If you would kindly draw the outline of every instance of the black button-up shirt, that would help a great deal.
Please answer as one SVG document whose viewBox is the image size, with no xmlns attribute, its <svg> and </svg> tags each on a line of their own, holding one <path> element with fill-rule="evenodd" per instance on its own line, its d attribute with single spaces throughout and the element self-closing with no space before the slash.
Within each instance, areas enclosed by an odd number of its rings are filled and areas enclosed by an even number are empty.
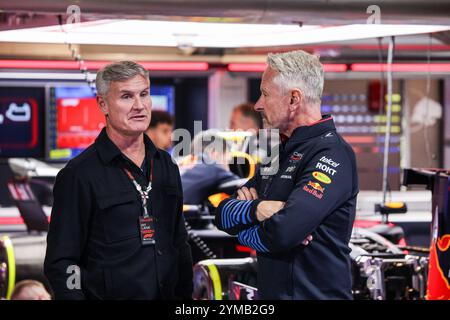
<svg viewBox="0 0 450 320">
<path fill-rule="evenodd" d="M 192 260 L 182 213 L 183 200 L 181 182 L 178 169 L 167 152 L 157 149 L 148 137 L 144 135 L 146 154 L 143 167 L 139 168 L 124 155 L 109 138 L 104 128 L 94 143 L 77 157 L 71 160 L 57 176 L 54 188 L 54 204 L 52 211 L 44 269 L 57 299 L 165 299 L 190 298 L 192 291 Z M 138 221 L 142 211 L 142 204 L 139 195 L 130 179 L 124 171 L 124 167 L 130 170 L 135 179 L 143 186 L 148 184 L 149 170 L 152 170 L 152 185 L 148 205 L 148 212 L 154 216 L 156 245 L 141 246 Z M 81 271 L 81 279 L 78 287 L 73 269 L 69 266 L 78 266 Z M 149 167 L 152 158 L 153 168 Z"/>
</svg>

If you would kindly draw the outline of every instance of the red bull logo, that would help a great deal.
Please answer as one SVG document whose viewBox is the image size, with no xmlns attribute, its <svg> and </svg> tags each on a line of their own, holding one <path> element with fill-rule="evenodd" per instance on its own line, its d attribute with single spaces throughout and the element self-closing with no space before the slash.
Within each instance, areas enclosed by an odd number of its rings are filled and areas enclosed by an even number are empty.
<svg viewBox="0 0 450 320">
<path fill-rule="evenodd" d="M 308 186 L 312 187 L 314 189 L 323 193 L 324 192 L 324 188 L 318 183 L 317 182 L 313 182 L 309 181 L 308 184 Z"/>
<path fill-rule="evenodd" d="M 324 189 L 319 183 L 315 182 L 309 181 L 307 185 L 304 185 L 303 190 L 319 199 L 322 199 L 323 195 Z"/>
</svg>

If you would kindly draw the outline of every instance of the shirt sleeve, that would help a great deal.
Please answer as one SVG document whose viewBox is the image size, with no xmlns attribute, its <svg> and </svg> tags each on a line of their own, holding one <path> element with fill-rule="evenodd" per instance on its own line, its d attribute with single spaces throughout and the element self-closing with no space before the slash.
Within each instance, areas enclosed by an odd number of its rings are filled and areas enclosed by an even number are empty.
<svg viewBox="0 0 450 320">
<path fill-rule="evenodd" d="M 180 195 L 177 199 L 177 213 L 175 231 L 175 246 L 178 250 L 178 271 L 179 277 L 175 289 L 175 294 L 179 299 L 188 300 L 192 299 L 193 287 L 193 266 L 191 250 L 188 240 L 188 236 L 185 224 L 185 221 L 183 213 L 183 193 L 181 180 L 178 167 L 175 167 L 177 172 L 177 181 Z"/>
<path fill-rule="evenodd" d="M 322 223 L 324 219 L 355 194 L 355 169 L 346 150 L 332 145 L 317 150 L 302 172 L 297 174 L 295 187 L 289 196 L 284 207 L 270 218 L 246 230 L 241 230 L 238 235 L 238 239 L 241 243 L 254 249 L 259 252 L 279 252 L 286 251 L 301 244 L 304 239 L 309 235 Z"/>
<path fill-rule="evenodd" d="M 222 230 L 231 235 L 236 235 L 240 231 L 249 227 L 257 223 L 256 214 L 256 208 L 261 200 L 236 200 L 236 192 L 233 196 L 222 201 L 217 208 L 215 212 L 215 223 L 218 229 Z M 258 176 L 256 175 L 243 186 L 249 188 L 256 188 Z"/>
<path fill-rule="evenodd" d="M 73 167 L 67 166 L 57 174 L 53 191 L 54 199 L 47 241 L 46 255 L 44 265 L 44 272 L 49 281 L 56 299 L 72 300 L 73 299 L 85 299 L 82 289 L 81 284 L 82 273 L 77 275 L 73 270 L 79 269 L 82 253 L 86 243 L 88 231 L 89 219 L 92 208 L 92 202 L 90 189 L 88 183 L 82 180 Z"/>
</svg>

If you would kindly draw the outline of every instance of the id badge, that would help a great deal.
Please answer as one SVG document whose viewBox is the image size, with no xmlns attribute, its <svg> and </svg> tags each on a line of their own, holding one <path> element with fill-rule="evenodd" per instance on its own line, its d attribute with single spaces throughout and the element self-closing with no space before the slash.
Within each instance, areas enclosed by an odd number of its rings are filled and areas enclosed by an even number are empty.
<svg viewBox="0 0 450 320">
<path fill-rule="evenodd" d="M 140 216 L 139 219 L 141 242 L 143 246 L 150 245 L 154 245 L 155 243 L 155 237 L 154 219 L 152 216 L 144 217 Z"/>
</svg>

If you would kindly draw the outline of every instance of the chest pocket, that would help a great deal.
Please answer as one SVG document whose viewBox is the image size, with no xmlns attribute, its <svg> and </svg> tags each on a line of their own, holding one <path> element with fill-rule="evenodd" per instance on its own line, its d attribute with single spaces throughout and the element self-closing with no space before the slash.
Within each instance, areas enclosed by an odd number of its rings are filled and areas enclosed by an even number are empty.
<svg viewBox="0 0 450 320">
<path fill-rule="evenodd" d="M 138 218 L 142 210 L 136 193 L 132 191 L 125 191 L 123 192 L 117 192 L 101 196 L 97 200 L 98 206 L 101 211 L 101 218 L 104 228 L 105 239 L 107 243 L 112 243 L 129 239 L 139 237 Z"/>
<path fill-rule="evenodd" d="M 178 207 L 177 206 L 181 200 L 182 194 L 176 186 L 166 185 L 154 185 L 150 198 L 152 214 L 157 218 L 157 237 L 158 235 L 158 230 L 163 231 L 169 232 L 169 234 L 172 234 L 174 225 L 175 223 L 175 219 L 178 213 L 177 211 Z"/>
</svg>

